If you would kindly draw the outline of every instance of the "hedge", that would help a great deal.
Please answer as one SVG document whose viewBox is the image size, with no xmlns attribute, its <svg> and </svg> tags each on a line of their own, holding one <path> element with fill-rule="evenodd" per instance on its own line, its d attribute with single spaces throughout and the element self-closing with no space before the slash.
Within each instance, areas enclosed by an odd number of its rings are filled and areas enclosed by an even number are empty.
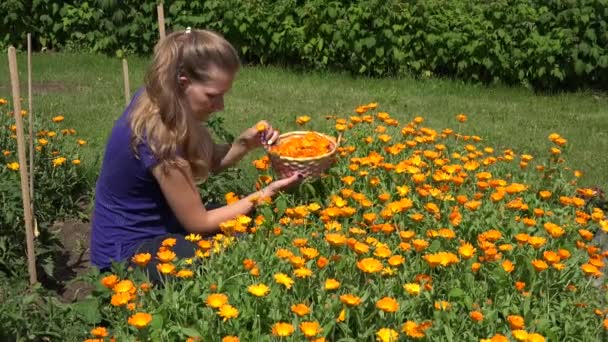
<svg viewBox="0 0 608 342">
<path fill-rule="evenodd" d="M 318 0 L 179 0 L 164 3 L 168 29 L 178 29 L 188 26 L 213 29 L 222 33 L 237 46 L 245 62 L 286 64 L 315 69 L 335 69 L 373 76 L 395 76 L 410 74 L 426 76 L 437 75 L 489 83 L 526 84 L 538 89 L 569 89 L 583 87 L 608 88 L 608 0 L 342 0 L 338 1 Z M 0 13 L 5 13 L 0 24 L 0 47 L 12 44 L 23 47 L 27 31 L 33 33 L 38 48 L 101 52 L 121 56 L 127 54 L 149 54 L 158 37 L 156 3 L 130 0 L 65 1 L 47 0 L 27 1 L 5 0 L 0 5 Z"/>
</svg>

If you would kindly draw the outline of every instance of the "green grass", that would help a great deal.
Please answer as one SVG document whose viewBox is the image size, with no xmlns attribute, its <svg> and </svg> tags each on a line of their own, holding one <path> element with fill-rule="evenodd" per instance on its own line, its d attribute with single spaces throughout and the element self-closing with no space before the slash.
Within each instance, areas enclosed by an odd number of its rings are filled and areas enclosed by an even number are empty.
<svg viewBox="0 0 608 342">
<path fill-rule="evenodd" d="M 273 67 L 245 67 L 238 76 L 232 90 L 226 98 L 226 110 L 219 114 L 226 119 L 227 128 L 235 134 L 261 119 L 267 119 L 281 131 L 295 129 L 294 116 L 306 114 L 314 118 L 312 128 L 324 128 L 326 114 L 350 115 L 357 105 L 374 101 L 380 103 L 380 108 L 404 122 L 419 114 L 424 117 L 428 126 L 436 129 L 457 128 L 455 114 L 466 113 L 470 120 L 460 128 L 463 134 L 480 135 L 488 145 L 499 149 L 511 148 L 520 153 L 529 153 L 536 156 L 545 155 L 550 143 L 546 137 L 555 131 L 569 140 L 567 159 L 571 167 L 584 171 L 582 185 L 608 185 L 606 174 L 608 167 L 608 94 L 585 92 L 561 94 L 553 96 L 537 95 L 524 88 L 488 87 L 448 80 L 386 79 L 354 78 L 345 74 L 327 73 L 300 73 Z M 34 113 L 45 120 L 62 113 L 66 118 L 66 124 L 77 129 L 81 137 L 90 141 L 88 153 L 83 158 L 90 167 L 92 178 L 101 164 L 93 164 L 97 156 L 101 155 L 113 122 L 122 112 L 124 105 L 121 61 L 117 59 L 97 55 L 59 54 L 34 54 L 33 59 L 33 84 L 42 84 L 34 98 Z M 147 60 L 140 58 L 129 58 L 131 86 L 133 91 L 141 85 Z M 10 97 L 7 63 L 0 66 L 0 97 Z M 22 89 L 26 90 L 25 55 L 19 55 Z M 241 165 L 247 174 L 252 174 L 249 157 Z M 50 83 L 51 89 L 44 89 Z"/>
</svg>

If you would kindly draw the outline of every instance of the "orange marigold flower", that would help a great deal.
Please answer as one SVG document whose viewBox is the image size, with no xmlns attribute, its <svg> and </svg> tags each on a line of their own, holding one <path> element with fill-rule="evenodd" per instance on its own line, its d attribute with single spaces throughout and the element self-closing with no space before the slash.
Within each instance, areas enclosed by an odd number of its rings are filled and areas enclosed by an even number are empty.
<svg viewBox="0 0 608 342">
<path fill-rule="evenodd" d="M 518 315 L 509 315 L 507 318 L 508 323 L 509 323 L 511 331 L 512 330 L 523 329 L 524 327 L 524 318 Z"/>
<path fill-rule="evenodd" d="M 151 321 L 153 316 L 147 313 L 138 312 L 128 318 L 128 324 L 133 326 L 139 329 L 145 328 Z"/>
<path fill-rule="evenodd" d="M 309 314 L 311 311 L 309 307 L 306 305 L 301 303 L 299 304 L 295 304 L 291 306 L 291 311 L 297 315 L 299 316 L 303 316 Z"/>
<path fill-rule="evenodd" d="M 287 337 L 293 334 L 294 330 L 294 326 L 289 323 L 281 322 L 277 322 L 279 323 L 275 323 L 272 327 L 272 334 L 273 336 L 282 337 Z"/>
<path fill-rule="evenodd" d="M 357 296 L 350 294 L 340 295 L 340 300 L 345 304 L 349 306 L 358 306 L 360 303 L 361 305 L 361 298 Z"/>
<path fill-rule="evenodd" d="M 366 258 L 359 260 L 357 263 L 357 267 L 362 271 L 366 273 L 373 273 L 380 272 L 383 268 L 383 267 L 382 263 L 378 260 L 374 258 Z"/>
<path fill-rule="evenodd" d="M 469 315 L 472 320 L 478 322 L 483 321 L 484 317 L 484 315 L 479 311 L 471 311 Z"/>
<path fill-rule="evenodd" d="M 376 307 L 381 310 L 385 312 L 391 312 L 389 313 L 395 312 L 398 310 L 399 306 L 398 302 L 393 298 L 391 297 L 384 297 L 377 302 L 376 303 Z"/>
<path fill-rule="evenodd" d="M 228 303 L 228 298 L 225 294 L 219 293 L 214 293 L 216 294 L 211 294 L 207 297 L 205 303 L 206 301 L 207 306 L 214 308 L 219 308 L 223 305 Z"/>
</svg>

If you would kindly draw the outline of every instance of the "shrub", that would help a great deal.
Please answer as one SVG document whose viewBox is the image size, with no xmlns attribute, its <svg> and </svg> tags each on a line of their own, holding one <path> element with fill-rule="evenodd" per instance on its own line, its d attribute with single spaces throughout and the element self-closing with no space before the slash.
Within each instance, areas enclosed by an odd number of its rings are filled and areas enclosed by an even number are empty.
<svg viewBox="0 0 608 342">
<path fill-rule="evenodd" d="M 387 0 L 332 1 L 322 0 L 301 1 L 223 0 L 191 1 L 164 1 L 168 28 L 200 27 L 212 28 L 222 33 L 234 43 L 247 61 L 261 63 L 287 63 L 315 69 L 337 69 L 359 74 L 377 76 L 391 76 L 409 73 L 422 76 L 441 75 L 482 82 L 522 83 L 540 89 L 570 89 L 593 86 L 605 88 L 608 83 L 608 0 L 519 0 L 511 1 Z M 15 0 L 0 3 L 0 11 L 7 14 L 0 24 L 0 32 L 7 32 L 0 39 L 0 46 L 10 44 L 23 45 L 26 32 L 32 32 L 39 45 L 59 49 L 82 49 L 113 54 L 150 53 L 158 37 L 155 2 L 103 0 L 58 2 L 51 0 L 28 3 Z"/>
</svg>

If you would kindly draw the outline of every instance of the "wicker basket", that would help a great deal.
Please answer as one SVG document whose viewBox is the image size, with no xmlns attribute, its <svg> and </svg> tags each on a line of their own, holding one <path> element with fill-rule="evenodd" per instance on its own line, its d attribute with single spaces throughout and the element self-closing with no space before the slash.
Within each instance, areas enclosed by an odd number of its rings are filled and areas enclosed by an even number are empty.
<svg viewBox="0 0 608 342">
<path fill-rule="evenodd" d="M 273 170 L 277 173 L 280 178 L 287 178 L 297 172 L 301 173 L 306 178 L 312 177 L 313 178 L 319 177 L 324 172 L 335 162 L 335 155 L 341 139 L 341 134 L 337 139 L 318 132 L 313 132 L 329 140 L 333 145 L 330 151 L 322 155 L 313 157 L 297 158 L 282 156 L 272 152 L 267 148 L 268 153 Z M 294 131 L 280 135 L 279 141 L 289 138 L 290 137 L 301 136 L 311 132 L 307 131 Z"/>
</svg>

